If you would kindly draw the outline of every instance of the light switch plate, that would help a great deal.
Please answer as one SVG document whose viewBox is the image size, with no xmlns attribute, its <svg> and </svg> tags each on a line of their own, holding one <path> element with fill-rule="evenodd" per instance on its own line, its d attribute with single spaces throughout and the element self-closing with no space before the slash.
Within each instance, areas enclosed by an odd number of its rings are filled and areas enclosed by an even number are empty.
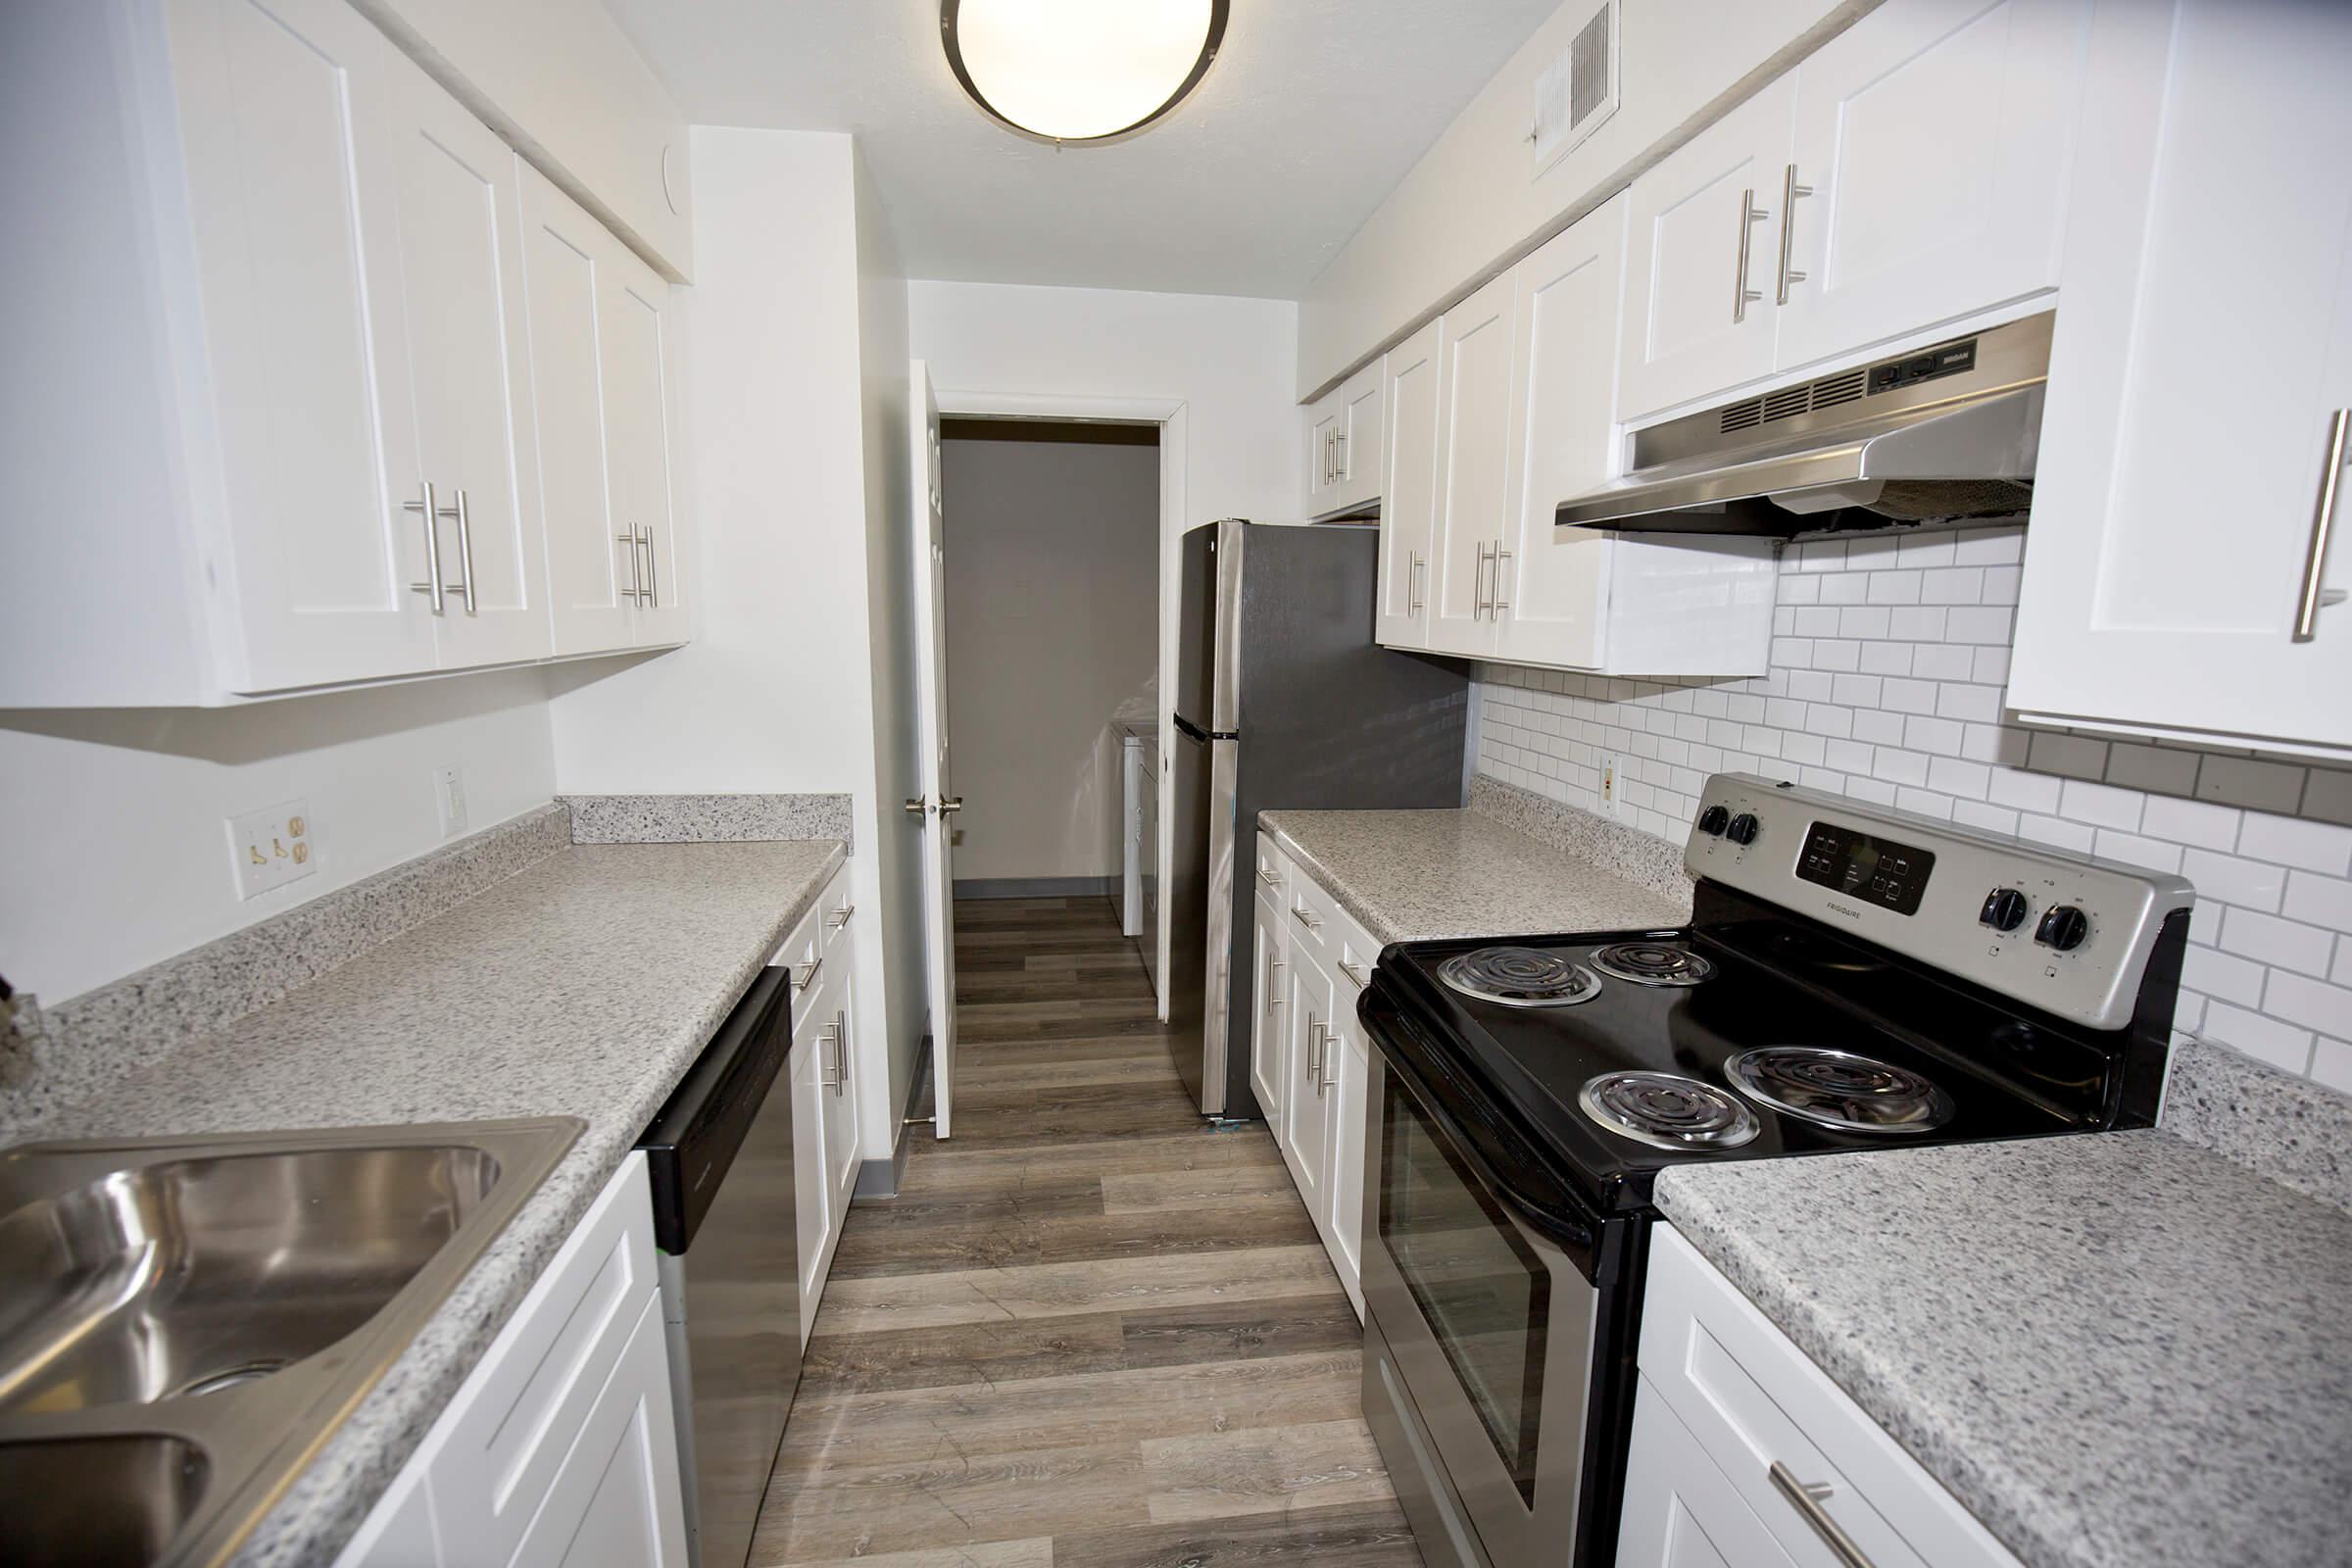
<svg viewBox="0 0 2352 1568">
<path fill-rule="evenodd" d="M 1617 813 L 1619 806 L 1620 760 L 1614 755 L 1604 754 L 1599 759 L 1599 791 L 1601 814 L 1614 817 Z"/>
<path fill-rule="evenodd" d="M 305 801 L 295 800 L 234 817 L 228 821 L 231 854 L 240 899 L 248 899 L 311 874 L 318 865 L 313 836 L 315 830 Z"/>
<path fill-rule="evenodd" d="M 467 824 L 467 812 L 462 773 L 458 767 L 446 764 L 435 768 L 435 789 L 441 833 L 445 838 L 464 833 Z"/>
</svg>

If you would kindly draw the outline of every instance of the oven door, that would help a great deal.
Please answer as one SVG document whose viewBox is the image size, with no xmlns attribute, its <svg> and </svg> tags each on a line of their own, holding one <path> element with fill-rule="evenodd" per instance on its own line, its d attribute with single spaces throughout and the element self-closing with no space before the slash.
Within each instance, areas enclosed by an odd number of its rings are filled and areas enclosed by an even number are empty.
<svg viewBox="0 0 2352 1568">
<path fill-rule="evenodd" d="M 1416 1502 L 1416 1534 L 1433 1568 L 1449 1556 L 1485 1568 L 1462 1553 L 1459 1525 L 1465 1523 L 1493 1568 L 1564 1563 L 1577 1538 L 1599 1291 L 1585 1273 L 1591 1259 L 1572 1256 L 1515 1215 L 1489 1159 L 1466 1144 L 1398 1070 L 1375 1052 L 1369 1085 L 1363 1294 L 1383 1368 L 1367 1368 L 1367 1395 L 1406 1408 L 1378 1412 L 1403 1451 L 1385 1453 L 1401 1494 Z M 1371 1382 L 1391 1368 L 1404 1397 Z"/>
</svg>

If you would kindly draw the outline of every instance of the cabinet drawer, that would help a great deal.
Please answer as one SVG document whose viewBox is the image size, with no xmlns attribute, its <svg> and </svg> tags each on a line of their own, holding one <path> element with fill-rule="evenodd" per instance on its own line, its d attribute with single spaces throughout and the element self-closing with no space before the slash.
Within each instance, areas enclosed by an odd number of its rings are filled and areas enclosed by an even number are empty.
<svg viewBox="0 0 2352 1568">
<path fill-rule="evenodd" d="M 1334 952 L 1334 918 L 1338 913 L 1337 904 L 1324 889 L 1303 873 L 1295 869 L 1287 879 L 1288 893 L 1286 901 L 1288 934 L 1292 943 L 1303 945 L 1328 964 Z"/>
<path fill-rule="evenodd" d="M 828 906 L 825 895 L 821 894 L 766 961 L 771 966 L 781 965 L 790 968 L 795 1019 L 801 1015 L 803 1000 L 822 978 L 820 960 L 827 948 L 824 915 Z"/>
<path fill-rule="evenodd" d="M 1328 940 L 1335 982 L 1335 1006 L 1344 1017 L 1353 1019 L 1356 1000 L 1369 981 L 1380 948 L 1348 911 L 1338 906 L 1333 901 Z"/>
<path fill-rule="evenodd" d="M 835 873 L 818 901 L 814 913 L 820 926 L 820 952 L 828 958 L 845 945 L 847 934 L 856 915 L 849 865 L 845 862 Z M 841 966 L 846 967 L 846 956 Z"/>
<path fill-rule="evenodd" d="M 1645 1376 L 1640 1380 L 1620 1526 L 1617 1568 L 1792 1568 L 1788 1557 Z"/>
<path fill-rule="evenodd" d="M 542 1503 L 639 1321 L 656 1298 L 649 1186 L 643 1154 L 632 1152 L 549 1265 L 453 1403 L 430 1474 L 436 1511 L 445 1524 L 466 1521 L 470 1560 L 509 1562 Z"/>
<path fill-rule="evenodd" d="M 1281 851 L 1272 835 L 1261 831 L 1255 837 L 1255 857 L 1254 869 L 1257 891 L 1273 899 L 1280 906 L 1287 904 L 1289 879 L 1294 875 L 1288 857 Z"/>
<path fill-rule="evenodd" d="M 1838 1558 L 1770 1475 L 1777 1462 L 1802 1486 L 1827 1488 L 1818 1506 L 1878 1568 L 2018 1568 L 2017 1559 L 1678 1233 L 1661 1224 L 1653 1233 L 1639 1359 L 1647 1394 L 1653 1388 L 1799 1568 L 1837 1568 Z"/>
</svg>

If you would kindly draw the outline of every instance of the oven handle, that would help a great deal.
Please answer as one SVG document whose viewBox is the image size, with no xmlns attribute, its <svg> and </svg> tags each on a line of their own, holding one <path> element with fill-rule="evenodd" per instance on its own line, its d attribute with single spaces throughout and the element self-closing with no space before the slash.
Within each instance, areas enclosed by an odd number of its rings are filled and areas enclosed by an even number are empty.
<svg viewBox="0 0 2352 1568">
<path fill-rule="evenodd" d="M 1410 1023 L 1388 1006 L 1377 1003 L 1368 989 L 1358 1001 L 1359 1019 L 1382 1054 L 1385 1064 L 1492 1198 L 1548 1243 L 1570 1254 L 1588 1280 L 1595 1280 L 1600 1264 L 1600 1220 L 1550 1173 L 1550 1161 L 1534 1145 L 1498 1120 L 1473 1132 L 1447 1111 L 1428 1081 L 1434 1076 L 1453 1077 L 1423 1049 Z M 1537 1181 L 1506 1182 L 1499 1176 L 1498 1159 L 1538 1174 Z"/>
</svg>

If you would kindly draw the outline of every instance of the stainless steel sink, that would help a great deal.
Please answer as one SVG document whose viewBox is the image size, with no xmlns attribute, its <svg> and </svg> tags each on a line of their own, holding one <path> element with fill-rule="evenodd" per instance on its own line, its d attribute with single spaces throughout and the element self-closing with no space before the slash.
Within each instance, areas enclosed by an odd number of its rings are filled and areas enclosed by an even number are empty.
<svg viewBox="0 0 2352 1568">
<path fill-rule="evenodd" d="M 402 1350 L 569 1147 L 584 1124 L 571 1117 L 537 1120 L 22 1147 L 0 1155 L 0 1538 L 10 1564 L 207 1564 L 225 1560 Z"/>
</svg>

